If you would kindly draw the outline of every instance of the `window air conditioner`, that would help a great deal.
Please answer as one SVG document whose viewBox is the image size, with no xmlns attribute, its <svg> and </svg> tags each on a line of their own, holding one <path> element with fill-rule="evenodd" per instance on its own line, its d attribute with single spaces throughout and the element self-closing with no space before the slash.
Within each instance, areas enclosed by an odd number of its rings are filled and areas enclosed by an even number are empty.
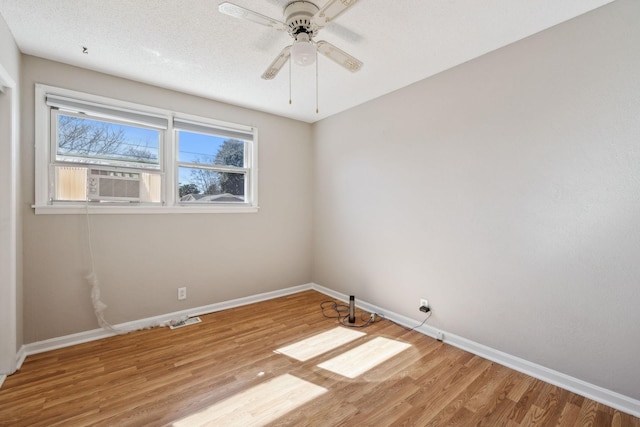
<svg viewBox="0 0 640 427">
<path fill-rule="evenodd" d="M 87 194 L 90 201 L 140 201 L 140 186 L 141 174 L 137 172 L 120 171 L 93 168 L 88 170 L 87 183 Z"/>
</svg>

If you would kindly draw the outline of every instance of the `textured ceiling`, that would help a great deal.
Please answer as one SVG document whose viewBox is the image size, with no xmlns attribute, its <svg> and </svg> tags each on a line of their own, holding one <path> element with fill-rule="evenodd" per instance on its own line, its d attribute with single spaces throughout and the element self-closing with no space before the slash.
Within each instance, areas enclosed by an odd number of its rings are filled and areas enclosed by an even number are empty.
<svg viewBox="0 0 640 427">
<path fill-rule="evenodd" d="M 333 23 L 321 30 L 315 40 L 327 40 L 364 62 L 362 70 L 352 74 L 322 56 L 319 61 L 319 114 L 315 112 L 315 68 L 293 67 L 291 75 L 293 104 L 289 105 L 289 67 L 285 66 L 274 80 L 266 81 L 259 78 L 275 57 L 292 40 L 288 34 L 218 13 L 216 0 L 0 0 L 0 13 L 10 28 L 20 49 L 24 53 L 246 107 L 308 122 L 314 122 L 423 79 L 613 1 L 605 0 L 360 0 Z M 235 4 L 283 21 L 282 10 L 291 0 L 230 0 Z M 88 47 L 88 54 L 82 53 L 82 47 Z M 326 0 L 315 0 L 321 7 Z"/>
</svg>

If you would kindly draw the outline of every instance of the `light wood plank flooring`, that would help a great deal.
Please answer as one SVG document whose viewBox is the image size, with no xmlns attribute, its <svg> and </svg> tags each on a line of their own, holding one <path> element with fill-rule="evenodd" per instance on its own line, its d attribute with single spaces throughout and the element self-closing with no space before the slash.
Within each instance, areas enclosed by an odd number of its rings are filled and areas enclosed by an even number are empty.
<svg viewBox="0 0 640 427">
<path fill-rule="evenodd" d="M 313 290 L 286 297 L 202 316 L 202 323 L 179 329 L 158 328 L 105 339 L 28 357 L 19 372 L 7 378 L 0 392 L 0 426 L 159 426 L 190 427 L 198 425 L 233 426 L 268 425 L 291 426 L 475 426 L 640 426 L 639 419 L 442 343 L 383 319 L 359 331 L 365 334 L 341 333 L 337 320 L 323 317 L 319 304 L 328 298 Z"/>
</svg>

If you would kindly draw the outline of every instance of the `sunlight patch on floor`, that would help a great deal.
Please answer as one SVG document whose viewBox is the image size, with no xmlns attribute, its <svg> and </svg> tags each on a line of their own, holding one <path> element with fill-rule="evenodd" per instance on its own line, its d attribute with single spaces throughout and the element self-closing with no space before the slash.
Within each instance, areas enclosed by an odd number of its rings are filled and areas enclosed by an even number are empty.
<svg viewBox="0 0 640 427">
<path fill-rule="evenodd" d="M 349 378 L 355 378 L 412 346 L 412 345 L 383 337 L 378 337 L 370 341 L 316 366 Z"/>
<path fill-rule="evenodd" d="M 189 416 L 173 423 L 173 427 L 227 426 L 263 426 L 271 422 L 302 405 L 325 393 L 327 389 L 301 379 L 289 374 L 285 374 L 258 385 L 215 404 L 198 413 Z"/>
<path fill-rule="evenodd" d="M 342 327 L 338 327 L 300 341 L 285 347 L 275 350 L 275 353 L 283 354 L 300 361 L 305 361 L 332 350 L 356 339 L 366 335 L 366 333 L 349 329 Z"/>
</svg>

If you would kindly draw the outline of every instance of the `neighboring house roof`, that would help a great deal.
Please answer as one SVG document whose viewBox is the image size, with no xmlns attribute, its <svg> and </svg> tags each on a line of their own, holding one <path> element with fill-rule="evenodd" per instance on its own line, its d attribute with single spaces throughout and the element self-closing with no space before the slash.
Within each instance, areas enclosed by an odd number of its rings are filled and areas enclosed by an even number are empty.
<svg viewBox="0 0 640 427">
<path fill-rule="evenodd" d="M 239 196 L 228 193 L 223 193 L 221 194 L 210 195 L 200 194 L 188 194 L 180 198 L 180 202 L 240 202 L 244 202 L 244 196 Z"/>
</svg>

